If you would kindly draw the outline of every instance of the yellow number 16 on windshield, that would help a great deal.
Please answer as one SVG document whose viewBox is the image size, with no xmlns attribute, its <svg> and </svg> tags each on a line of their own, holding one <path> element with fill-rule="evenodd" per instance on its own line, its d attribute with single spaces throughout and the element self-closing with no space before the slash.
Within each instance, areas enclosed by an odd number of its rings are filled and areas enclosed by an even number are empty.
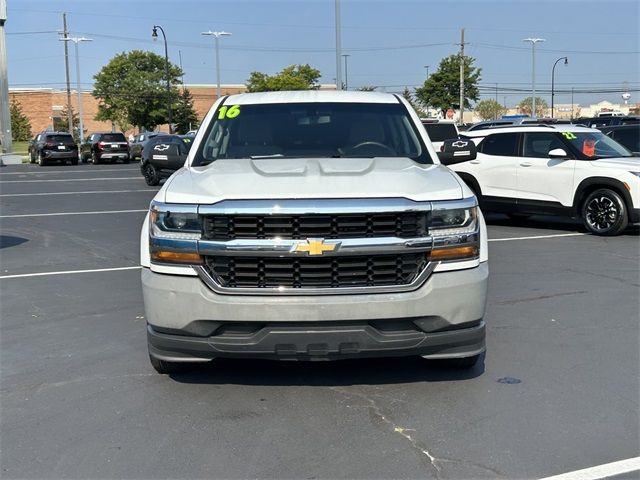
<svg viewBox="0 0 640 480">
<path fill-rule="evenodd" d="M 234 105 L 230 107 L 223 106 L 219 109 L 218 114 L 218 120 L 231 119 L 236 118 L 240 113 L 240 105 Z"/>
</svg>

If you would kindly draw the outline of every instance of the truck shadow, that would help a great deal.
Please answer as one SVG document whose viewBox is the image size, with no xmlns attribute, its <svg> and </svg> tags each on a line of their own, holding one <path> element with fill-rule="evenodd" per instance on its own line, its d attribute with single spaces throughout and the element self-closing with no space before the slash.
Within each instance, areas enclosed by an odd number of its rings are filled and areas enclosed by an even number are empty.
<svg viewBox="0 0 640 480">
<path fill-rule="evenodd" d="M 21 237 L 10 236 L 4 235 L 0 235 L 0 249 L 2 249 L 19 245 L 29 241 L 29 239 Z"/>
<path fill-rule="evenodd" d="M 217 359 L 208 364 L 190 372 L 171 375 L 172 379 L 180 383 L 193 384 L 226 384 L 264 386 L 342 386 L 409 383 L 420 382 L 447 382 L 473 379 L 483 374 L 485 370 L 483 354 L 477 363 L 472 369 L 460 370 L 449 368 L 439 361 L 430 361 L 417 357 L 408 357 L 342 360 L 327 362 L 297 362 L 262 360 L 230 359 Z"/>
<path fill-rule="evenodd" d="M 546 234 L 543 230 L 552 230 L 571 233 L 573 232 L 580 233 L 588 233 L 580 220 L 556 216 L 551 216 L 533 215 L 527 218 L 511 218 L 503 214 L 491 213 L 485 213 L 485 219 L 488 226 L 499 226 L 537 229 L 541 230 L 541 234 Z M 619 236 L 640 236 L 640 227 L 631 225 Z"/>
</svg>

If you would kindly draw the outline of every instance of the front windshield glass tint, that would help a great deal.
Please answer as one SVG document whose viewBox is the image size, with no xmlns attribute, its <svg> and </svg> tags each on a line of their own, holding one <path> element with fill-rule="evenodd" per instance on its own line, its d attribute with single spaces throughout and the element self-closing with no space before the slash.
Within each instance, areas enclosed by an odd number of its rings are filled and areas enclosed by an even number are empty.
<svg viewBox="0 0 640 480">
<path fill-rule="evenodd" d="M 592 159 L 616 157 L 628 157 L 632 155 L 627 149 L 611 138 L 598 131 L 594 130 L 593 132 L 562 132 L 562 134 L 576 151 L 578 151 L 583 158 Z"/>
<path fill-rule="evenodd" d="M 219 159 L 265 158 L 372 157 L 409 157 L 421 163 L 433 163 L 427 152 L 405 107 L 398 104 L 336 103 L 286 103 L 282 104 L 238 105 L 222 105 L 215 114 L 215 119 L 209 127 L 204 140 L 200 145 L 193 162 L 194 166 L 204 165 Z"/>
</svg>

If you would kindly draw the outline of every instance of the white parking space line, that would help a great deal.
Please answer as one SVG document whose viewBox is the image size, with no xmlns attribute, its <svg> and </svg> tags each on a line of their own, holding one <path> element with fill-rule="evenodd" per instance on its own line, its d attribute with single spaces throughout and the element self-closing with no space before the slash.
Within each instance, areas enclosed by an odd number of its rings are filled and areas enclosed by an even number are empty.
<svg viewBox="0 0 640 480">
<path fill-rule="evenodd" d="M 44 171 L 40 170 L 36 171 L 14 172 L 0 172 L 0 177 L 7 175 L 47 175 L 56 174 L 79 173 L 86 173 L 92 170 L 90 169 L 86 169 L 84 170 L 66 170 Z M 135 171 L 140 168 L 122 168 L 120 169 L 97 169 L 92 171 L 98 172 L 129 171 Z"/>
<path fill-rule="evenodd" d="M 589 234 L 585 233 L 568 233 L 566 234 L 540 235 L 541 236 L 514 237 L 489 239 L 488 238 L 488 242 L 500 242 L 522 240 L 540 239 L 555 238 L 564 237 L 581 236 L 585 236 Z"/>
<path fill-rule="evenodd" d="M 135 190 L 102 190 L 70 192 L 57 192 L 35 193 L 2 194 L 0 194 L 0 197 L 12 197 L 35 196 L 62 195 L 94 194 L 121 193 L 127 193 L 150 192 L 157 192 L 157 190 L 151 189 L 139 189 Z"/>
<path fill-rule="evenodd" d="M 11 183 L 32 183 L 55 182 L 66 182 L 89 181 L 126 180 L 131 180 L 136 179 L 143 180 L 142 174 L 134 177 L 113 177 L 91 178 L 60 179 L 40 180 L 0 180 L 0 184 Z"/>
<path fill-rule="evenodd" d="M 107 214 L 134 213 L 147 212 L 149 209 L 136 209 L 134 210 L 123 210 L 101 211 L 77 212 L 69 212 L 47 213 L 27 214 L 5 215 L 0 215 L 0 219 L 15 218 L 37 217 L 54 216 L 77 215 L 84 215 Z"/>
<path fill-rule="evenodd" d="M 545 478 L 540 480 L 598 480 L 608 478 L 614 476 L 640 471 L 640 457 L 636 457 L 628 459 L 601 465 Z"/>
<path fill-rule="evenodd" d="M 21 274 L 0 276 L 0 279 L 3 280 L 17 278 L 37 277 L 44 276 L 60 275 L 77 274 L 85 273 L 108 272 L 114 271 L 137 270 L 143 268 L 140 266 L 130 266 L 128 267 L 124 267 L 108 268 L 98 269 L 76 270 L 64 271 Z"/>
</svg>

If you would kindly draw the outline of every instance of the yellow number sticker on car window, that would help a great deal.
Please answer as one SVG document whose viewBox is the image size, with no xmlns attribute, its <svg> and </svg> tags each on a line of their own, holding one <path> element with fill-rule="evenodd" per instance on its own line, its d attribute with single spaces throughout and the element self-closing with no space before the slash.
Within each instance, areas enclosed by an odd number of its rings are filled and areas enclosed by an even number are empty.
<svg viewBox="0 0 640 480">
<path fill-rule="evenodd" d="M 230 107 L 223 106 L 219 109 L 218 116 L 218 120 L 231 119 L 236 118 L 240 113 L 240 105 L 234 105 Z"/>
<path fill-rule="evenodd" d="M 567 139 L 569 140 L 573 140 L 577 139 L 577 137 L 574 133 L 570 132 L 562 132 L 563 136 Z"/>
</svg>

